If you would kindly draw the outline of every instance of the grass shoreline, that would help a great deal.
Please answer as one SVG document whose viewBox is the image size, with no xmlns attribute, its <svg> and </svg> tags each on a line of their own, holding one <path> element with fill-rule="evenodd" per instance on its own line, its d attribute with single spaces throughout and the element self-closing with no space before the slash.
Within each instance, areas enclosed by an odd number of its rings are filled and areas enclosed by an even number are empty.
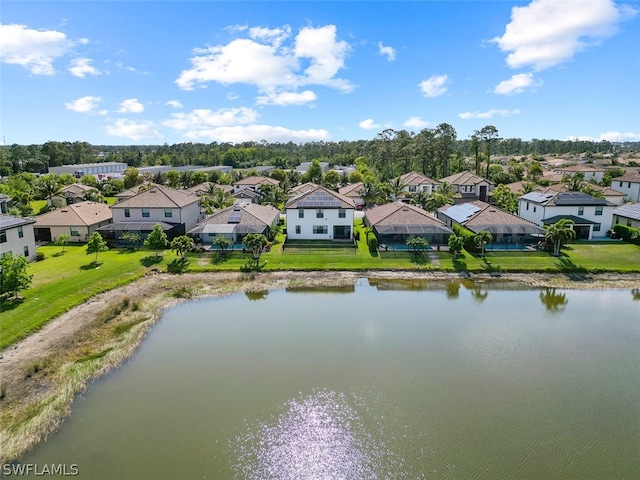
<svg viewBox="0 0 640 480">
<path fill-rule="evenodd" d="M 618 275 L 584 275 L 578 278 L 561 275 L 527 274 L 503 274 L 499 279 L 487 273 L 461 275 L 457 273 L 396 271 L 299 272 L 240 273 L 236 272 L 198 273 L 177 276 L 165 274 L 151 275 L 97 296 L 90 302 L 77 306 L 44 327 L 42 331 L 28 337 L 2 353 L 0 365 L 4 386 L 0 424 L 0 436 L 3 440 L 0 464 L 15 460 L 56 429 L 69 414 L 72 401 L 94 379 L 117 367 L 133 355 L 151 327 L 161 318 L 164 310 L 180 302 L 198 298 L 217 297 L 244 292 L 259 292 L 290 287 L 301 288 L 317 288 L 353 285 L 361 278 L 383 280 L 393 279 L 431 282 L 467 279 L 482 284 L 514 281 L 531 288 L 631 288 L 640 286 L 640 274 Z"/>
</svg>

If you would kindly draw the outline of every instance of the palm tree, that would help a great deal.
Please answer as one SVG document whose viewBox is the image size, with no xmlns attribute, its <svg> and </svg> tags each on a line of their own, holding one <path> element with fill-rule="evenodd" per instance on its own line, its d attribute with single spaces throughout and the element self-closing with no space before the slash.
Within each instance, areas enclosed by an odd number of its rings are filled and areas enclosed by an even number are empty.
<svg viewBox="0 0 640 480">
<path fill-rule="evenodd" d="M 47 175 L 40 176 L 37 181 L 37 188 L 41 195 L 46 199 L 49 206 L 53 206 L 52 202 L 52 198 L 60 193 L 62 186 L 57 175 L 53 174 L 45 174 Z"/>
<path fill-rule="evenodd" d="M 568 299 L 566 298 L 566 294 L 562 292 L 557 293 L 555 288 L 547 288 L 544 292 L 540 291 L 539 297 L 541 301 L 545 306 L 547 311 L 555 312 L 559 311 L 564 310 L 564 306 L 568 303 Z"/>
<path fill-rule="evenodd" d="M 435 213 L 437 209 L 451 202 L 451 199 L 438 191 L 433 192 L 427 197 L 425 207 L 426 210 Z"/>
<path fill-rule="evenodd" d="M 380 191 L 377 185 L 373 182 L 365 182 L 360 190 L 357 192 L 361 197 L 364 204 L 366 208 L 373 206 L 379 201 L 381 196 Z"/>
<path fill-rule="evenodd" d="M 554 246 L 554 256 L 559 256 L 562 244 L 567 242 L 576 238 L 576 232 L 573 228 L 574 222 L 568 219 L 562 219 L 547 228 L 547 232 L 545 234 L 545 240 L 552 242 Z"/>
<path fill-rule="evenodd" d="M 401 197 L 404 191 L 406 184 L 402 181 L 400 177 L 389 180 L 390 192 L 392 196 L 392 200 L 396 200 Z"/>
<path fill-rule="evenodd" d="M 486 244 L 492 241 L 493 237 L 491 233 L 486 230 L 484 230 L 477 233 L 474 238 L 475 245 L 481 250 L 481 255 L 484 256 L 485 254 L 485 248 Z"/>
<path fill-rule="evenodd" d="M 256 266 L 258 266 L 260 257 L 264 248 L 268 242 L 267 238 L 263 234 L 251 233 L 245 236 L 242 241 L 243 245 L 252 252 L 252 258 Z"/>
</svg>

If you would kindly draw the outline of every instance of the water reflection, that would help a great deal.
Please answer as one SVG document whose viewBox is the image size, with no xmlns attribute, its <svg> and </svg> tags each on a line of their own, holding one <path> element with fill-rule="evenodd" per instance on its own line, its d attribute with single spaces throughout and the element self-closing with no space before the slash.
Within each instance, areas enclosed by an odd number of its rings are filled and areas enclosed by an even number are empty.
<svg viewBox="0 0 640 480">
<path fill-rule="evenodd" d="M 447 282 L 446 287 L 446 294 L 448 299 L 455 299 L 459 297 L 459 293 L 461 285 L 460 281 L 455 280 L 451 280 Z"/>
<path fill-rule="evenodd" d="M 245 294 L 247 298 L 251 301 L 263 300 L 267 298 L 269 292 L 268 290 L 264 290 L 262 291 L 245 291 Z"/>
<path fill-rule="evenodd" d="M 631 291 L 633 298 L 634 301 L 640 300 L 640 288 L 635 288 L 631 290 Z"/>
<path fill-rule="evenodd" d="M 236 477 L 246 479 L 354 479 L 385 478 L 384 472 L 394 472 L 394 477 L 402 476 L 403 468 L 401 459 L 388 449 L 380 432 L 370 432 L 364 425 L 372 422 L 366 407 L 357 396 L 323 390 L 312 394 L 291 400 L 281 409 L 281 413 L 271 422 L 255 425 L 247 425 L 249 431 L 236 439 L 230 447 L 237 458 L 234 470 Z"/>
<path fill-rule="evenodd" d="M 541 301 L 545 306 L 547 311 L 554 312 L 558 312 L 563 311 L 568 301 L 567 297 L 565 292 L 557 292 L 555 288 L 546 288 L 545 291 L 541 291 L 539 295 Z"/>
</svg>

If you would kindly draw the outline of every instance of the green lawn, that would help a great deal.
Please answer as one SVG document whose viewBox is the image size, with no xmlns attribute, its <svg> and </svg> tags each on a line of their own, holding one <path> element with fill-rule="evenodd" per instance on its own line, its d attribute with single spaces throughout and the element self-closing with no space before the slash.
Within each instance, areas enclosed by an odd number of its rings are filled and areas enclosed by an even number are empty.
<svg viewBox="0 0 640 480">
<path fill-rule="evenodd" d="M 86 255 L 86 246 L 67 246 L 64 254 L 60 254 L 62 249 L 56 246 L 44 246 L 37 249 L 45 254 L 45 260 L 29 264 L 29 273 L 33 274 L 32 287 L 20 293 L 25 300 L 18 304 L 3 304 L 0 322 L 0 349 L 40 328 L 43 324 L 96 294 L 124 284 L 138 278 L 149 269 L 143 264 L 151 265 L 150 252 L 146 251 L 129 252 L 120 250 L 113 250 L 99 254 L 98 259 L 99 265 L 96 269 L 90 265 L 96 255 Z M 168 252 L 159 267 L 166 271 L 167 263 L 175 258 L 174 254 Z"/>
</svg>

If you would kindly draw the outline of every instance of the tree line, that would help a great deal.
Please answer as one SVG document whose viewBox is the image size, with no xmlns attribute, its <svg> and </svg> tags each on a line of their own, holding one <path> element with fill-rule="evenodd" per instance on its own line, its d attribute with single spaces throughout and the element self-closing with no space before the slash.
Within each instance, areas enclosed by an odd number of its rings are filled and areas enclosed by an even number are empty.
<svg viewBox="0 0 640 480">
<path fill-rule="evenodd" d="M 13 145 L 0 147 L 0 176 L 7 176 L 20 172 L 47 173 L 49 167 L 100 162 L 124 162 L 133 167 L 164 165 L 172 166 L 199 165 L 205 166 L 226 165 L 236 168 L 249 168 L 261 165 L 272 165 L 282 169 L 293 168 L 301 163 L 316 160 L 334 165 L 351 165 L 359 157 L 366 157 L 385 179 L 406 171 L 415 170 L 433 177 L 445 176 L 455 170 L 463 158 L 474 157 L 478 163 L 488 154 L 481 146 L 490 136 L 492 145 L 489 155 L 502 156 L 532 156 L 573 154 L 588 156 L 595 156 L 606 153 L 633 152 L 640 151 L 640 141 L 617 144 L 607 141 L 594 142 L 579 140 L 534 139 L 527 141 L 517 138 L 500 138 L 496 127 L 489 125 L 475 132 L 468 139 L 459 139 L 456 130 L 449 124 L 443 123 L 433 128 L 426 128 L 418 132 L 403 130 L 385 129 L 371 140 L 295 143 L 269 142 L 219 143 L 181 143 L 177 144 L 121 146 L 93 145 L 86 142 L 67 142 L 49 141 L 41 145 Z"/>
</svg>

